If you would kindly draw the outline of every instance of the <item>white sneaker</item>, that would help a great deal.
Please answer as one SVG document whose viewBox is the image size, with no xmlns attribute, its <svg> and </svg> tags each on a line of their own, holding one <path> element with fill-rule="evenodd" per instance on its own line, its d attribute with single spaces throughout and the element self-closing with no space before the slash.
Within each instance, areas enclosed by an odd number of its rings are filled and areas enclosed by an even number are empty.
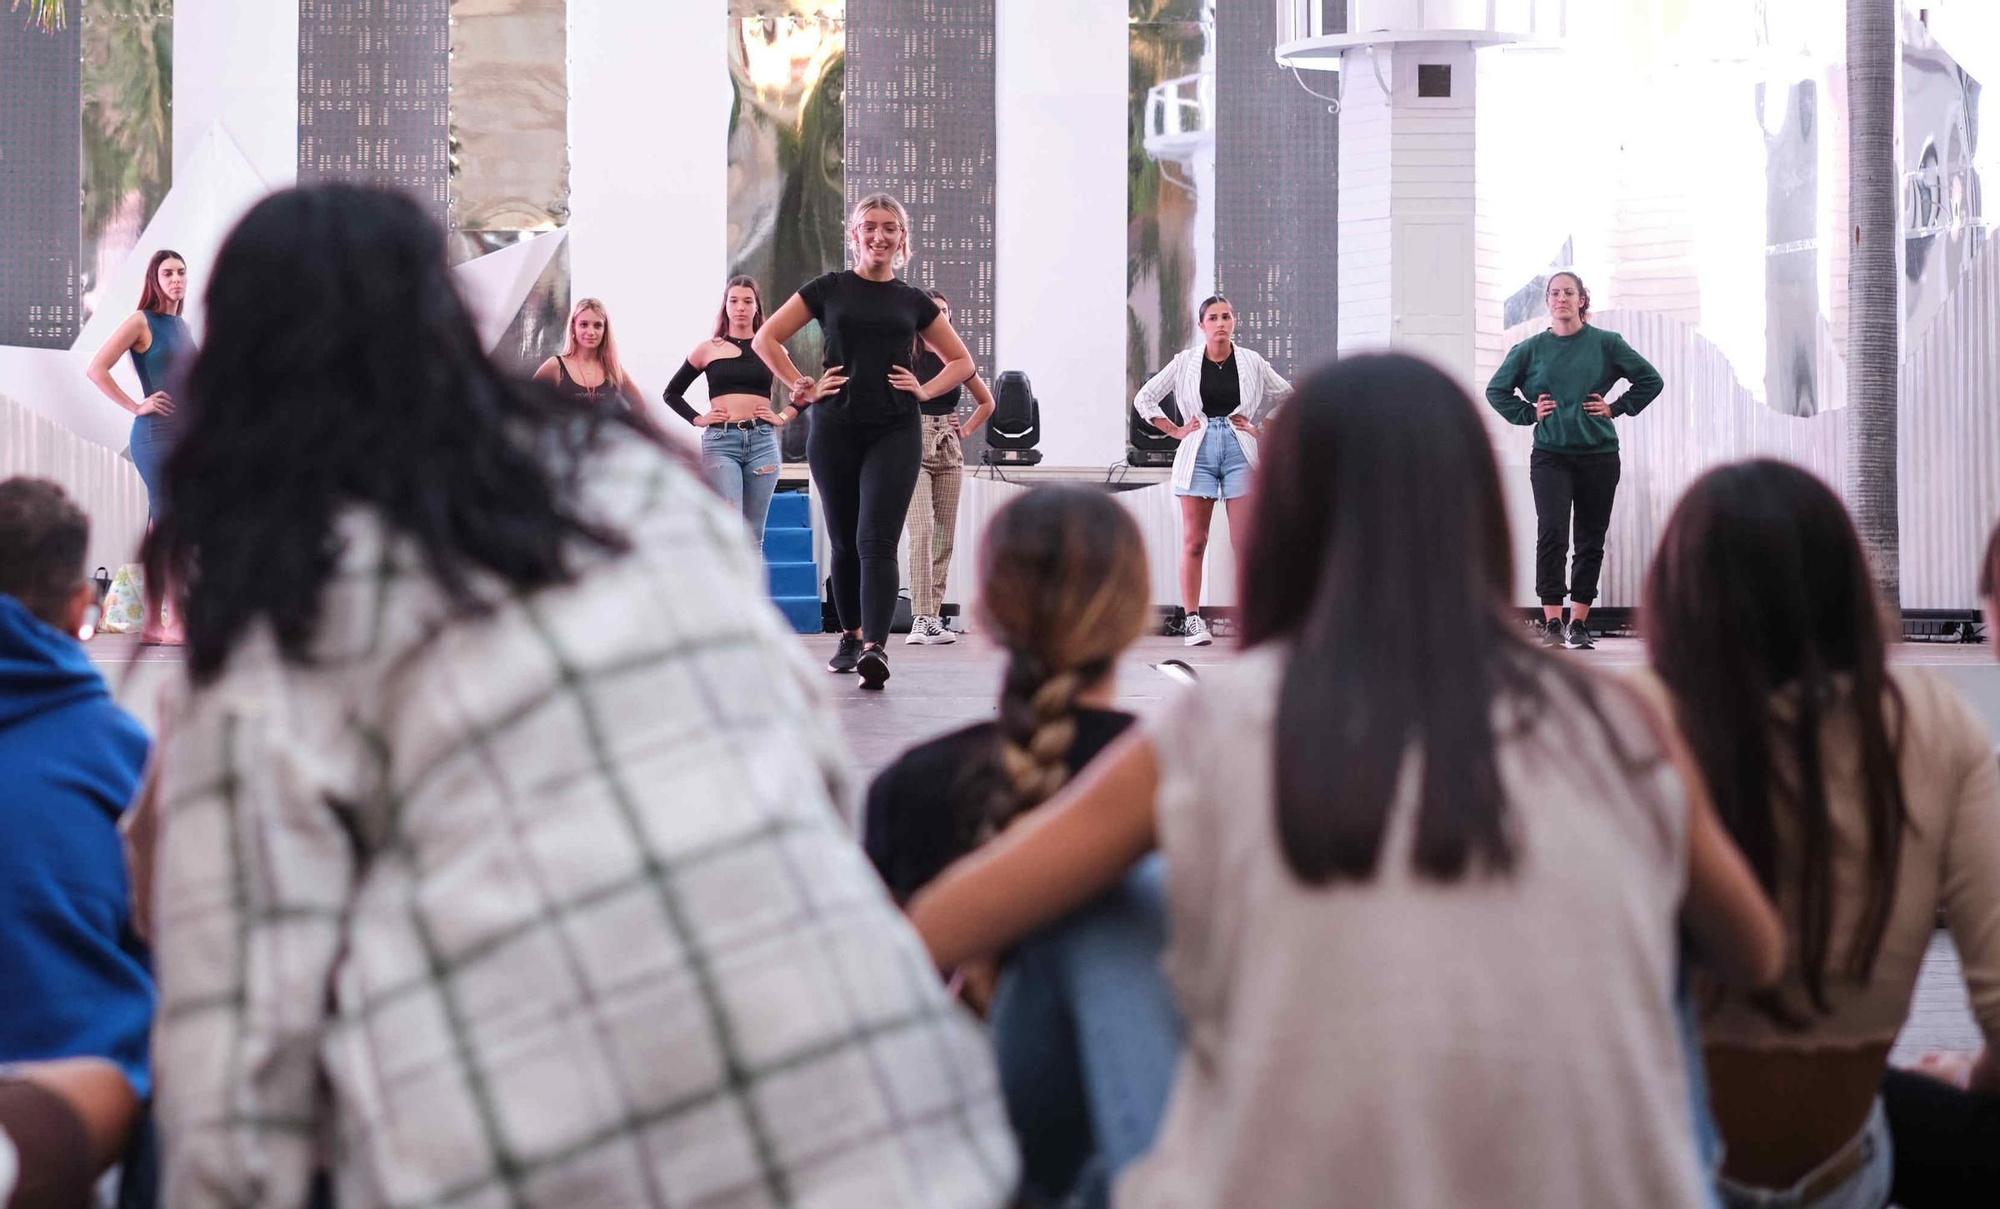
<svg viewBox="0 0 2000 1209">
<path fill-rule="evenodd" d="M 1186 617 L 1183 633 L 1185 645 L 1191 647 L 1208 645 L 1212 643 L 1212 637 L 1206 624 L 1199 614 L 1191 614 Z"/>
<path fill-rule="evenodd" d="M 924 645 L 941 645 L 955 643 L 955 637 L 943 625 L 942 621 L 939 617 L 926 615 L 913 617 L 910 631 L 905 640 L 907 644 Z"/>
</svg>

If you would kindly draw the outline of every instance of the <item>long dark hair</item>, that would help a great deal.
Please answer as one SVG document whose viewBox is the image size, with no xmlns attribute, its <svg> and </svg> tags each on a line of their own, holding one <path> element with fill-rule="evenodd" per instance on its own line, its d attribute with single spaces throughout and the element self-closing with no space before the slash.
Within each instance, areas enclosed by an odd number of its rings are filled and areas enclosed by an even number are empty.
<svg viewBox="0 0 2000 1209">
<path fill-rule="evenodd" d="M 180 260 L 185 266 L 186 260 L 178 252 L 168 249 L 157 250 L 150 258 L 138 305 L 140 311 L 172 315 L 180 314 L 185 302 L 185 293 L 181 302 L 171 301 L 160 287 L 158 281 L 158 271 L 167 260 Z"/>
<path fill-rule="evenodd" d="M 1076 697 L 1110 672 L 1118 656 L 1144 631 L 1149 615 L 1150 583 L 1144 542 L 1130 514 L 1099 489 L 1048 485 L 1023 494 L 998 512 L 989 523 L 980 548 L 980 619 L 1009 657 L 999 701 L 997 740 L 989 759 L 976 766 L 952 794 L 958 848 L 965 852 L 1056 792 L 1069 778 L 1067 755 L 1074 740 Z"/>
<path fill-rule="evenodd" d="M 1513 564 L 1503 498 L 1488 435 L 1464 389 L 1436 367 L 1410 356 L 1392 354 L 1350 357 L 1310 374 L 1275 420 L 1264 457 L 1238 581 L 1256 585 L 1243 610 L 1245 644 L 1290 641 L 1275 722 L 1277 835 L 1287 864 L 1307 884 L 1373 878 L 1410 745 L 1420 749 L 1421 777 L 1413 863 L 1418 875 L 1449 883 L 1473 871 L 1504 875 L 1514 866 L 1515 850 L 1497 759 L 1494 706 L 1503 699 L 1539 711 L 1553 686 L 1566 688 L 1622 760 L 1624 748 L 1599 709 L 1598 688 L 1581 672 L 1530 646 L 1521 625 L 1507 616 Z M 1400 636 L 1389 642 L 1378 632 L 1385 601 L 1398 603 Z"/>
<path fill-rule="evenodd" d="M 719 305 L 714 338 L 719 340 L 727 336 L 729 328 L 729 319 L 727 310 L 728 294 L 731 289 L 740 287 L 750 289 L 756 302 L 751 323 L 753 334 L 760 329 L 765 319 L 763 300 L 760 287 L 753 276 L 739 274 L 728 279 Z"/>
<path fill-rule="evenodd" d="M 1775 902 L 1796 902 L 1800 972 L 1815 1009 L 1825 1014 L 1834 902 L 1833 866 L 1836 829 L 1828 800 L 1822 739 L 1828 719 L 1846 713 L 1856 726 L 1867 839 L 1866 897 L 1857 933 L 1843 965 L 1848 976 L 1865 982 L 1879 953 L 1892 911 L 1907 813 L 1899 772 L 1902 702 L 1887 673 L 1880 607 L 1860 542 L 1839 497 L 1810 473 L 1780 461 L 1758 460 L 1712 469 L 1689 488 L 1670 517 L 1648 575 L 1644 615 L 1650 663 L 1674 697 L 1677 717 L 1722 819 Z M 1784 1021 L 1789 1014 L 1767 997 L 1765 1009 Z M 1797 851 L 1781 851 L 1786 833 L 1796 837 Z"/>
<path fill-rule="evenodd" d="M 2000 525 L 1996 525 L 1988 541 L 1978 575 L 1978 593 L 1983 602 L 2000 602 Z M 1984 619 L 1990 629 L 2000 618 L 1988 616 Z"/>
<path fill-rule="evenodd" d="M 305 664 L 321 615 L 323 593 L 342 552 L 334 532 L 337 515 L 353 505 L 368 508 L 416 545 L 429 576 L 462 608 L 487 607 L 474 579 L 486 572 L 514 591 L 528 591 L 573 579 L 576 546 L 624 551 L 625 535 L 585 517 L 574 493 L 578 457 L 612 427 L 640 428 L 615 414 L 581 427 L 573 407 L 552 390 L 512 379 L 488 359 L 447 269 L 443 233 L 411 200 L 399 194 L 349 184 L 280 191 L 255 205 L 232 232 L 217 257 L 207 292 L 208 338 L 191 366 L 181 407 L 188 423 L 164 471 L 173 506 L 157 520 L 143 551 L 149 577 L 184 584 L 190 672 L 197 683 L 216 677 L 234 644 L 259 618 L 269 620 L 284 658 Z"/>
</svg>

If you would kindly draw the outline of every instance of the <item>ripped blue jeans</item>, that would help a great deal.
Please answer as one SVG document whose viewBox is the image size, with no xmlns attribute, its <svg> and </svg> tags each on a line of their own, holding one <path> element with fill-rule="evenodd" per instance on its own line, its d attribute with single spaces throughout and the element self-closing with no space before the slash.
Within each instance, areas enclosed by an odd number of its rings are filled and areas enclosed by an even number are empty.
<svg viewBox="0 0 2000 1209">
<path fill-rule="evenodd" d="M 761 552 L 766 519 L 777 482 L 781 456 L 775 428 L 760 422 L 752 429 L 715 425 L 704 429 L 701 445 L 701 466 L 704 478 L 719 495 L 742 511 L 755 547 Z"/>
</svg>

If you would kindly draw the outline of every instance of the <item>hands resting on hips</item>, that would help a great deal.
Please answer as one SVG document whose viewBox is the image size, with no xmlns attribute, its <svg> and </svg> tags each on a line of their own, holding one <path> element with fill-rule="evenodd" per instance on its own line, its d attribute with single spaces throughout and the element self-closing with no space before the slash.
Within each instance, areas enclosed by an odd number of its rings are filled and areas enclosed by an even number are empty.
<svg viewBox="0 0 2000 1209">
<path fill-rule="evenodd" d="M 1585 414 L 1594 417 L 1608 419 L 1612 417 L 1611 407 L 1599 393 L 1593 392 L 1586 396 L 1582 406 Z M 1558 408 L 1558 401 L 1551 395 L 1544 393 L 1537 397 L 1535 404 L 1535 416 L 1538 421 L 1546 418 Z"/>
</svg>

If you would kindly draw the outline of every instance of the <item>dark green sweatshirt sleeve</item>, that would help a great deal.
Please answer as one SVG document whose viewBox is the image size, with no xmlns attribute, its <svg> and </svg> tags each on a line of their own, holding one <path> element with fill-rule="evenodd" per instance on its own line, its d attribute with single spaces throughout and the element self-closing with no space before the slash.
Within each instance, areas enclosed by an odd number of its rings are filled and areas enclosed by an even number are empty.
<svg viewBox="0 0 2000 1209">
<path fill-rule="evenodd" d="M 1486 388 L 1486 397 L 1490 406 L 1512 424 L 1526 426 L 1536 423 L 1534 402 L 1525 399 L 1517 392 L 1526 378 L 1529 356 L 1529 341 L 1523 340 L 1512 347 Z M 1656 384 L 1654 394 L 1660 388 Z"/>
<path fill-rule="evenodd" d="M 1653 401 L 1663 390 L 1663 379 L 1654 367 L 1627 344 L 1621 336 L 1616 338 L 1611 348 L 1611 363 L 1616 372 L 1628 381 L 1628 388 L 1616 401 L 1612 409 L 1614 415 L 1635 416 Z"/>
</svg>

